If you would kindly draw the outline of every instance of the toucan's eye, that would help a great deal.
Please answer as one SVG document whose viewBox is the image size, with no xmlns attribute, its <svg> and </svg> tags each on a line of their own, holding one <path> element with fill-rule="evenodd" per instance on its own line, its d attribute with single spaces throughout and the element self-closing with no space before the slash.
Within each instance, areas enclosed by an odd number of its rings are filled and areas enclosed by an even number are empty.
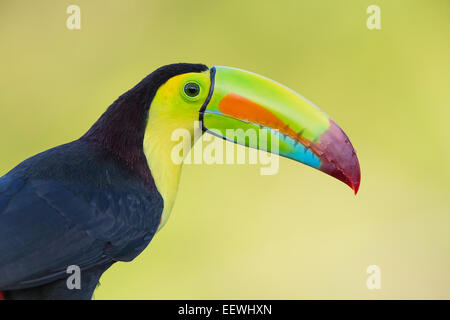
<svg viewBox="0 0 450 320">
<path fill-rule="evenodd" d="M 189 97 L 194 97 L 198 96 L 200 92 L 200 88 L 198 84 L 196 83 L 190 82 L 191 83 L 187 83 L 184 87 L 184 90 L 185 94 Z"/>
</svg>

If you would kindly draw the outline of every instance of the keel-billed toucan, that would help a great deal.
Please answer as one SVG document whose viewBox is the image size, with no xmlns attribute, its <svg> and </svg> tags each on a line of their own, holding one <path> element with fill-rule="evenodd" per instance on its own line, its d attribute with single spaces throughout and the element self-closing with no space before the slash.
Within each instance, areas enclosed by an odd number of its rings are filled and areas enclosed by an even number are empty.
<svg viewBox="0 0 450 320">
<path fill-rule="evenodd" d="M 206 65 L 181 63 L 161 67 L 146 77 L 132 89 L 119 97 L 80 139 L 51 149 L 25 160 L 0 179 L 0 295 L 5 299 L 90 299 L 102 273 L 117 261 L 131 261 L 145 249 L 157 231 L 166 221 L 173 206 L 177 191 L 182 165 L 171 160 L 171 151 L 177 142 L 171 139 L 172 132 L 180 127 L 192 133 L 198 124 L 204 132 L 209 132 L 228 140 L 226 129 L 245 129 L 254 128 L 267 130 L 271 139 L 279 139 L 279 155 L 307 164 L 341 180 L 357 192 L 360 181 L 360 169 L 354 149 L 346 135 L 329 116 L 298 94 L 283 85 L 258 75 L 234 68 L 216 66 L 209 69 Z M 68 266 L 79 267 L 81 288 L 68 287 Z M 256 147 L 253 142 L 245 140 L 248 147 Z"/>
</svg>

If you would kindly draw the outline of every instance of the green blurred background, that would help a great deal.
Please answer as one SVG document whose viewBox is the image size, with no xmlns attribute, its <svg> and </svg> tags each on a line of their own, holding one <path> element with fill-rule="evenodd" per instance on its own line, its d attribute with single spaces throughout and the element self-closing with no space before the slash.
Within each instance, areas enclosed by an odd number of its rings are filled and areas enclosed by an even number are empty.
<svg viewBox="0 0 450 320">
<path fill-rule="evenodd" d="M 117 97 L 159 66 L 175 62 L 200 62 L 210 65 L 234 66 L 261 74 L 281 82 L 313 101 L 334 118 L 348 134 L 358 152 L 362 170 L 362 184 L 357 198 L 344 184 L 320 172 L 286 159 L 281 159 L 279 175 L 261 176 L 256 165 L 189 165 L 184 168 L 177 200 L 169 222 L 156 236 L 144 253 L 131 263 L 118 263 L 105 273 L 95 299 L 127 298 L 132 299 L 227 299 L 231 298 L 280 299 L 317 298 L 450 298 L 450 142 L 450 89 L 450 1 L 362 1 L 237 1 L 86 1 L 1 1 L 0 5 L 0 175 L 4 174 L 21 161 L 41 151 L 80 137 Z M 381 290 L 368 290 L 366 268 L 374 264 L 381 267 L 382 285 Z M 371 3 L 381 7 L 381 30 L 368 30 L 366 9 Z M 66 9 L 72 3 L 81 7 L 81 30 L 68 30 Z"/>
</svg>

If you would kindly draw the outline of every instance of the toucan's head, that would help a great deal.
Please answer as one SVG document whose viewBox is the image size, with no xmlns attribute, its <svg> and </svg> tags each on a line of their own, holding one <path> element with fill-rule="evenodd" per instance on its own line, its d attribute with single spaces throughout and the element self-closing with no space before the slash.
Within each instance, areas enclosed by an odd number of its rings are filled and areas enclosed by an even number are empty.
<svg viewBox="0 0 450 320">
<path fill-rule="evenodd" d="M 353 147 L 345 133 L 331 118 L 312 103 L 294 91 L 272 80 L 250 72 L 230 67 L 215 66 L 209 69 L 197 70 L 176 75 L 170 78 L 158 88 L 150 107 L 148 131 L 151 132 L 153 126 L 163 125 L 172 129 L 182 127 L 193 131 L 196 120 L 201 122 L 202 130 L 237 143 L 236 136 L 228 136 L 229 129 L 244 129 L 254 128 L 256 132 L 266 129 L 272 139 L 278 139 L 279 155 L 303 163 L 320 170 L 344 182 L 357 192 L 360 184 L 360 170 L 357 156 Z M 241 144 L 251 147 L 258 148 L 258 142 L 247 139 Z M 269 144 L 267 150 L 271 152 Z"/>
<path fill-rule="evenodd" d="M 360 184 L 360 169 L 355 151 L 347 136 L 329 116 L 309 101 L 294 91 L 272 80 L 250 72 L 234 68 L 219 66 L 209 68 L 201 64 L 178 63 L 161 67 L 146 77 L 137 85 L 117 99 L 81 139 L 98 141 L 115 158 L 140 177 L 150 186 L 156 185 L 164 200 L 164 209 L 161 226 L 166 221 L 174 201 L 180 174 L 180 165 L 172 162 L 171 155 L 175 142 L 171 140 L 174 130 L 183 129 L 195 136 L 194 131 L 199 129 L 230 141 L 254 148 L 262 148 L 271 153 L 271 143 L 261 147 L 260 138 L 239 140 L 235 135 L 231 136 L 228 129 L 246 131 L 251 128 L 260 135 L 264 131 L 266 141 L 274 139 L 278 142 L 278 153 L 282 156 L 308 165 L 324 172 L 344 182 L 357 192 Z"/>
</svg>

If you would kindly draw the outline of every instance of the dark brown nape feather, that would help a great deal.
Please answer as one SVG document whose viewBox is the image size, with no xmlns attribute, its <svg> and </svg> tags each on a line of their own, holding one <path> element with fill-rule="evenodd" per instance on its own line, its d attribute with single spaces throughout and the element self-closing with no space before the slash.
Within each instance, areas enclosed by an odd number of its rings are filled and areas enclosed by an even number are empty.
<svg viewBox="0 0 450 320">
<path fill-rule="evenodd" d="M 208 67 L 202 64 L 179 63 L 164 66 L 154 71 L 146 77 L 133 88 L 122 95 L 112 104 L 80 140 L 91 141 L 101 144 L 110 155 L 128 169 L 144 180 L 148 186 L 153 186 L 153 180 L 143 150 L 143 141 L 147 120 L 149 108 L 158 88 L 168 80 L 176 75 L 193 72 L 202 72 L 208 70 Z"/>
</svg>

